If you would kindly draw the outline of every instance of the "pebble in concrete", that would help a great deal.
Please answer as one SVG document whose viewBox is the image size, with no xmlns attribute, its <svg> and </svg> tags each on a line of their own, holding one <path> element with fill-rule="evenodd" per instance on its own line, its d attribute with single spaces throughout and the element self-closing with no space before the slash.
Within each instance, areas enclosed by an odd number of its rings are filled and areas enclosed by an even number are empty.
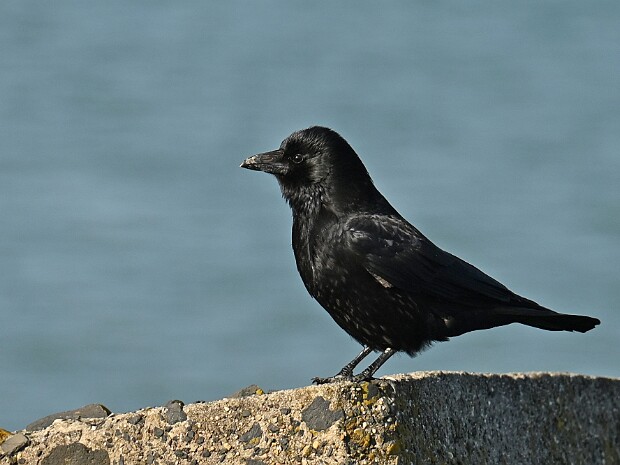
<svg viewBox="0 0 620 465">
<path fill-rule="evenodd" d="M 110 459 L 108 453 L 104 450 L 92 450 L 78 442 L 70 444 L 57 446 L 41 462 L 42 465 L 110 465 Z"/>
<path fill-rule="evenodd" d="M 163 415 L 167 422 L 172 425 L 186 420 L 187 416 L 183 410 L 184 404 L 181 400 L 173 400 L 168 402 L 164 406 L 166 409 Z"/>
<path fill-rule="evenodd" d="M 250 429 L 239 437 L 239 441 L 247 443 L 248 442 L 252 441 L 253 439 L 257 439 L 261 437 L 263 433 L 262 429 L 258 423 L 254 423 Z M 257 442 L 259 441 L 254 441 Z"/>
<path fill-rule="evenodd" d="M 111 414 L 111 411 L 103 405 L 99 404 L 89 404 L 74 410 L 61 412 L 46 416 L 27 425 L 26 430 L 29 431 L 36 431 L 44 429 L 51 425 L 56 419 L 72 419 L 76 420 L 82 418 L 105 418 Z"/>
<path fill-rule="evenodd" d="M 228 396 L 230 398 L 238 398 L 247 397 L 255 395 L 260 395 L 264 394 L 264 390 L 257 385 L 253 384 L 239 390 Z"/>
<path fill-rule="evenodd" d="M 325 430 L 344 417 L 344 412 L 341 410 L 330 410 L 330 402 L 325 399 L 321 396 L 317 396 L 309 406 L 302 411 L 302 419 L 310 429 L 317 431 L 321 431 Z"/>
<path fill-rule="evenodd" d="M 0 445 L 0 454 L 10 455 L 18 451 L 27 445 L 29 442 L 28 438 L 22 433 L 18 433 L 9 437 L 3 442 Z"/>
</svg>

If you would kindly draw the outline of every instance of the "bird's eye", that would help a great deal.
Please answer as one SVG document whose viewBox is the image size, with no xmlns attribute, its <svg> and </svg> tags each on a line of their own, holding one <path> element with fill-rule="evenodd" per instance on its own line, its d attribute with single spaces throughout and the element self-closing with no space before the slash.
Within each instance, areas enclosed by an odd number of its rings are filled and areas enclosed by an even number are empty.
<svg viewBox="0 0 620 465">
<path fill-rule="evenodd" d="M 299 154 L 294 154 L 291 158 L 292 162 L 298 164 L 302 162 L 304 158 L 303 155 Z"/>
</svg>

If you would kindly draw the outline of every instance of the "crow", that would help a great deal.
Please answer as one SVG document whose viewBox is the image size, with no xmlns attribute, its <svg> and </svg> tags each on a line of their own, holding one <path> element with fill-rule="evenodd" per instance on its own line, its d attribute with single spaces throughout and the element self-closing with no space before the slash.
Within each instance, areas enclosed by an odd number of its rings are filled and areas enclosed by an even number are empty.
<svg viewBox="0 0 620 465">
<path fill-rule="evenodd" d="M 399 214 L 375 187 L 364 165 L 352 147 L 338 133 L 328 128 L 316 126 L 293 133 L 282 142 L 279 149 L 248 157 L 240 167 L 274 174 L 284 197 L 292 209 L 292 245 L 298 271 L 308 292 L 326 310 L 339 326 L 363 346 L 363 350 L 337 374 L 330 377 L 312 379 L 318 384 L 345 379 L 355 381 L 368 380 L 397 351 L 413 356 L 433 343 L 469 332 L 515 323 L 552 331 L 589 331 L 601 322 L 597 318 L 557 313 L 515 293 L 471 264 L 439 248 Z M 353 369 L 372 352 L 381 352 L 377 359 L 356 376 Z"/>
</svg>

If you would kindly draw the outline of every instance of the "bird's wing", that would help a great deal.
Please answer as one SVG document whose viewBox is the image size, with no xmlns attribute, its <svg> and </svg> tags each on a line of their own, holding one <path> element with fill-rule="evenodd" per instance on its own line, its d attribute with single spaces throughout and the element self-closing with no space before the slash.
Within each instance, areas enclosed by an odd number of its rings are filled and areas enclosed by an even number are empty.
<svg viewBox="0 0 620 465">
<path fill-rule="evenodd" d="M 400 217 L 381 215 L 360 215 L 349 219 L 345 226 L 345 241 L 357 260 L 361 261 L 366 270 L 374 276 L 379 277 L 391 285 L 416 295 L 439 299 L 444 302 L 452 302 L 465 305 L 479 306 L 486 303 L 492 306 L 507 302 L 517 296 L 502 284 L 463 260 L 438 248 L 410 224 Z"/>
</svg>

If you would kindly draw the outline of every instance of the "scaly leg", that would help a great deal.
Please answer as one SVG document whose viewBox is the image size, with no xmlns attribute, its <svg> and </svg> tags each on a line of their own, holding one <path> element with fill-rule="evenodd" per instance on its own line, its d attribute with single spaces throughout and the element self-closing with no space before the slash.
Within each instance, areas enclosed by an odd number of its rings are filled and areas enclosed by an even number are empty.
<svg viewBox="0 0 620 465">
<path fill-rule="evenodd" d="M 396 353 L 392 348 L 387 348 L 376 360 L 363 371 L 359 374 L 350 378 L 353 382 L 367 381 L 371 380 L 376 371 L 392 356 Z"/>
<path fill-rule="evenodd" d="M 316 377 L 312 379 L 313 383 L 318 384 L 323 384 L 337 381 L 342 380 L 349 380 L 353 378 L 353 370 L 365 357 L 369 355 L 372 351 L 369 347 L 365 346 L 361 352 L 350 362 L 346 366 L 341 369 L 339 373 L 331 377 L 324 378 Z"/>
</svg>

